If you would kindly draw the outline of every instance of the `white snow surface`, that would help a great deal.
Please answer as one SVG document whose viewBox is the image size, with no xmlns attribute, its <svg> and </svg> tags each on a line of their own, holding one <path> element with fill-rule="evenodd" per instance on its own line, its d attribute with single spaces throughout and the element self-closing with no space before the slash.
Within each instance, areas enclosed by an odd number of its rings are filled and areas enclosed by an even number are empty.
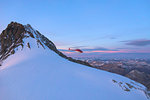
<svg viewBox="0 0 150 100">
<path fill-rule="evenodd" d="M 129 92 L 123 90 L 119 85 L 114 83 L 112 80 L 116 80 L 123 83 L 123 84 L 127 82 L 129 83 L 133 82 L 137 84 L 140 88 L 144 90 L 145 88 L 144 86 L 129 79 L 119 75 L 100 70 L 83 65 L 72 62 L 69 61 L 57 55 L 57 54 L 46 47 L 45 49 L 41 46 L 39 49 L 37 46 L 36 41 L 37 40 L 29 38 L 26 43 L 30 42 L 31 46 L 31 49 L 26 47 L 22 50 L 21 49 L 17 50 L 15 54 L 7 58 L 3 63 L 0 70 L 0 100 L 146 100 L 148 99 L 143 91 L 139 89 L 133 89 Z"/>
</svg>

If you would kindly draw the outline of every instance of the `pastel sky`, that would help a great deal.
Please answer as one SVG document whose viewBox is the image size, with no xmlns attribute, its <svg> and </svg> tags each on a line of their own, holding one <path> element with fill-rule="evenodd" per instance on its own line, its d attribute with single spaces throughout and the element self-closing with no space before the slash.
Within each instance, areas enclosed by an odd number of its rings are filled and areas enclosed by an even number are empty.
<svg viewBox="0 0 150 100">
<path fill-rule="evenodd" d="M 36 29 L 46 36 L 56 44 L 57 48 L 61 50 L 66 53 L 75 53 L 73 52 L 68 52 L 67 48 L 77 48 L 81 49 L 86 53 L 91 53 L 95 52 L 100 53 L 150 53 L 150 0 L 0 0 L 0 33 L 11 21 L 15 21 L 24 24 L 29 24 Z"/>
</svg>

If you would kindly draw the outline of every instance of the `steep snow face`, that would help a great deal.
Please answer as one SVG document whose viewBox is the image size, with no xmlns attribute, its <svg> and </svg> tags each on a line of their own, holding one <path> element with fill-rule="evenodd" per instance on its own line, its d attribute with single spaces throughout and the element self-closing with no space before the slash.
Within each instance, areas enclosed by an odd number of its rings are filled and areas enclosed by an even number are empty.
<svg viewBox="0 0 150 100">
<path fill-rule="evenodd" d="M 29 37 L 24 39 L 24 47 L 22 50 L 22 46 L 18 46 L 15 50 L 15 54 L 11 55 L 6 59 L 3 62 L 2 66 L 0 66 L 0 100 L 111 100 L 148 100 L 147 93 L 144 86 L 129 79 L 115 74 L 100 70 L 96 69 L 83 65 L 68 61 L 68 60 L 61 57 L 53 51 L 48 48 L 40 36 L 35 34 L 39 34 L 29 26 L 25 26 L 25 29 L 33 33 L 35 38 Z M 41 41 L 40 45 L 37 45 L 37 40 Z M 49 45 L 55 49 L 53 43 Z"/>
</svg>

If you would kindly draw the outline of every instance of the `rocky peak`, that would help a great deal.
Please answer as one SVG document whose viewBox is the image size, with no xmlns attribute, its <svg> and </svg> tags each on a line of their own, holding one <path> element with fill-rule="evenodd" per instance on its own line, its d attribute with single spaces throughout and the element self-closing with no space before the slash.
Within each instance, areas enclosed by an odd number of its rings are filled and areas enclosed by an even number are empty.
<svg viewBox="0 0 150 100">
<path fill-rule="evenodd" d="M 16 22 L 11 22 L 7 27 L 0 35 L 0 65 L 2 64 L 3 60 L 4 60 L 8 57 L 16 52 L 21 45 L 22 49 L 22 51 L 25 46 L 26 46 L 31 49 L 32 49 L 32 46 L 30 46 L 30 42 L 25 40 L 28 38 L 36 39 L 34 40 L 38 43 L 34 44 L 39 48 L 40 46 L 44 48 L 44 50 L 46 46 L 47 47 L 56 53 L 60 56 L 64 58 L 69 60 L 70 61 L 85 65 L 92 67 L 94 67 L 89 64 L 89 63 L 79 60 L 76 60 L 70 57 L 68 57 L 59 51 L 57 49 L 53 42 L 51 41 L 46 37 L 36 30 L 35 30 L 30 26 L 32 25 L 26 24 L 28 25 L 23 25 Z"/>
<path fill-rule="evenodd" d="M 22 42 L 23 34 L 25 33 L 25 29 L 23 25 L 13 22 L 11 22 L 7 27 L 5 30 L 4 29 L 0 36 L 1 50 L 0 54 L 1 53 L 2 54 L 7 51 L 7 50 L 11 45 L 15 43 L 16 44 L 17 42 L 17 44 Z"/>
<path fill-rule="evenodd" d="M 14 54 L 15 53 L 15 49 L 20 46 L 22 47 L 22 50 L 24 46 L 27 45 L 28 48 L 31 48 L 30 45 L 29 41 L 27 44 L 24 43 L 24 42 L 26 38 L 35 38 L 37 40 L 37 44 L 41 44 L 44 47 L 40 40 L 40 33 L 34 30 L 33 29 L 29 24 L 24 26 L 25 25 L 20 24 L 16 22 L 10 22 L 12 23 L 8 24 L 7 28 L 5 30 L 4 29 L 0 35 L 0 61 L 4 60 L 5 59 L 10 55 Z"/>
<path fill-rule="evenodd" d="M 21 46 L 22 48 L 22 50 L 25 46 L 31 49 L 32 48 L 30 44 L 30 41 L 26 41 L 27 38 L 31 38 L 35 40 L 37 43 L 33 45 L 36 46 L 39 48 L 40 46 L 45 49 L 45 47 L 47 47 L 52 50 L 56 52 L 56 53 L 60 53 L 59 52 L 56 48 L 53 42 L 52 42 L 47 38 L 39 32 L 38 31 L 33 29 L 30 24 L 24 25 L 20 24 L 16 22 L 11 22 L 7 27 L 0 35 L 0 62 L 1 62 L 9 56 L 13 54 L 17 51 L 16 49 Z"/>
</svg>

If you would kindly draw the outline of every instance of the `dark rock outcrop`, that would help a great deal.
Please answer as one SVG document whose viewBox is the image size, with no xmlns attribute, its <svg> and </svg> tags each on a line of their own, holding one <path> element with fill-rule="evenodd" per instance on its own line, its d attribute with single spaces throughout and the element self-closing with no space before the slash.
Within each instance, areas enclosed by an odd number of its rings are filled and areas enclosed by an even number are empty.
<svg viewBox="0 0 150 100">
<path fill-rule="evenodd" d="M 25 30 L 24 26 L 20 24 L 12 22 L 7 26 L 7 27 L 0 35 L 0 45 L 1 43 L 0 56 L 1 54 L 0 60 L 4 60 L 5 59 L 10 55 L 15 53 L 15 50 L 14 50 L 17 46 L 22 45 L 23 47 L 22 41 L 23 43 L 22 39 L 24 38 Z"/>
</svg>

